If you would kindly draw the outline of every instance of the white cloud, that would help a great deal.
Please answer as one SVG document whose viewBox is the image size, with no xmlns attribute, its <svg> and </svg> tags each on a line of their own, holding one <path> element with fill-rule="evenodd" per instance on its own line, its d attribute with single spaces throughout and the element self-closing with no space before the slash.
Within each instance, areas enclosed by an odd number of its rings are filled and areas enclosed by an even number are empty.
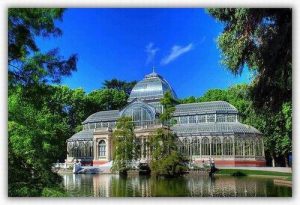
<svg viewBox="0 0 300 205">
<path fill-rule="evenodd" d="M 170 54 L 165 57 L 161 60 L 161 65 L 165 65 L 169 63 L 185 53 L 189 52 L 194 47 L 193 43 L 190 43 L 190 44 L 184 47 L 182 46 L 174 45 L 172 48 Z"/>
<path fill-rule="evenodd" d="M 152 62 L 153 62 L 154 58 L 156 54 L 159 49 L 154 47 L 154 45 L 152 42 L 150 43 L 146 46 L 146 50 L 144 51 L 147 53 L 147 57 L 146 64 L 147 65 Z"/>
</svg>

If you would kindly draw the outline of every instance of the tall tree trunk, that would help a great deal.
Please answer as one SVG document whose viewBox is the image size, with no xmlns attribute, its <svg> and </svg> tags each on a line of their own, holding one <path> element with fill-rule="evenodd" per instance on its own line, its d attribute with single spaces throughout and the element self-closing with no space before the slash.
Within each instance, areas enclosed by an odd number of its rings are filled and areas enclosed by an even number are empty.
<svg viewBox="0 0 300 205">
<path fill-rule="evenodd" d="M 275 159 L 274 154 L 271 154 L 272 162 L 272 167 L 275 167 Z"/>
<path fill-rule="evenodd" d="M 286 154 L 284 155 L 285 163 L 285 167 L 289 167 L 288 160 L 288 154 Z"/>
</svg>

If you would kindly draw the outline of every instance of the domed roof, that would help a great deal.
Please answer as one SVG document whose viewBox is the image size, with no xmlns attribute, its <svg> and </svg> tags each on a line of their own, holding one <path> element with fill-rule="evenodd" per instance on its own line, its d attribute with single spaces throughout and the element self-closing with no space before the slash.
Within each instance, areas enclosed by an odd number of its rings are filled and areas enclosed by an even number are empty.
<svg viewBox="0 0 300 205">
<path fill-rule="evenodd" d="M 129 97 L 128 102 L 130 102 L 136 98 L 145 101 L 151 101 L 161 99 L 168 90 L 172 94 L 173 98 L 177 99 L 177 97 L 171 86 L 169 84 L 164 78 L 153 71 L 153 72 L 145 76 L 143 80 L 139 81 L 134 87 L 131 92 Z"/>
</svg>

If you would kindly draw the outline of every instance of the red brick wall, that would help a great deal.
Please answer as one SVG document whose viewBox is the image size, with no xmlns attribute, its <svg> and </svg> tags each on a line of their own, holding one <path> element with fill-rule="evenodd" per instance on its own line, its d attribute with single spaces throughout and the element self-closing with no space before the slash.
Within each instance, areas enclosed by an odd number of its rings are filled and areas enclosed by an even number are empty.
<svg viewBox="0 0 300 205">
<path fill-rule="evenodd" d="M 109 161 L 104 161 L 100 160 L 102 161 L 97 160 L 93 160 L 93 165 L 99 165 L 107 163 Z"/>
<path fill-rule="evenodd" d="M 220 167 L 225 166 L 245 167 L 261 167 L 266 166 L 266 162 L 265 161 L 251 160 L 216 160 L 215 163 L 217 167 L 220 166 Z"/>
<path fill-rule="evenodd" d="M 266 166 L 266 161 L 262 160 L 215 160 L 215 163 L 216 167 L 235 167 L 261 167 Z M 198 163 L 202 164 L 202 163 L 201 159 L 200 161 L 196 161 L 196 163 Z M 206 163 L 208 163 L 207 160 Z"/>
</svg>

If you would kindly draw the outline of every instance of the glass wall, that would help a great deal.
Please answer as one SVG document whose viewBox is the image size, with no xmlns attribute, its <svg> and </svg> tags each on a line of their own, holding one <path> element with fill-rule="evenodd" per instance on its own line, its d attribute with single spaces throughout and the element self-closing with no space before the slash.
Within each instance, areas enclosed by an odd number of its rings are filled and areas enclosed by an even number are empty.
<svg viewBox="0 0 300 205">
<path fill-rule="evenodd" d="M 215 156 L 219 156 L 222 155 L 221 140 L 219 137 L 213 137 L 212 140 L 212 146 L 211 146 L 212 148 L 211 155 Z"/>
<path fill-rule="evenodd" d="M 92 158 L 93 156 L 93 142 L 91 141 L 70 141 L 72 142 L 67 142 L 67 149 L 68 155 L 69 157 L 80 158 Z"/>
<path fill-rule="evenodd" d="M 126 109 L 123 113 L 123 115 L 132 117 L 133 123 L 134 121 L 135 126 L 143 126 L 153 124 L 155 120 L 155 113 L 154 113 L 146 106 L 142 104 L 136 103 L 138 104 L 134 104 L 127 108 Z"/>
<path fill-rule="evenodd" d="M 190 123 L 190 124 L 194 123 L 198 123 L 215 122 L 236 122 L 236 118 L 238 116 L 235 114 L 205 114 L 201 115 L 197 115 L 183 116 L 178 116 L 173 118 L 176 120 L 177 124 L 186 124 Z"/>
<path fill-rule="evenodd" d="M 210 155 L 210 146 L 209 139 L 206 137 L 204 137 L 201 141 L 201 154 L 204 155 Z"/>
<path fill-rule="evenodd" d="M 233 140 L 229 137 L 224 137 L 223 142 L 223 155 L 228 156 L 233 155 Z"/>
<path fill-rule="evenodd" d="M 264 156 L 262 147 L 263 145 L 262 139 L 257 137 L 249 136 L 236 136 L 238 137 L 230 136 L 200 136 L 198 137 L 189 137 L 181 138 L 182 145 L 180 148 L 181 152 L 186 155 L 201 156 L 205 158 L 210 157 L 215 157 L 217 158 L 234 156 L 242 158 L 252 158 L 257 157 Z"/>
</svg>

